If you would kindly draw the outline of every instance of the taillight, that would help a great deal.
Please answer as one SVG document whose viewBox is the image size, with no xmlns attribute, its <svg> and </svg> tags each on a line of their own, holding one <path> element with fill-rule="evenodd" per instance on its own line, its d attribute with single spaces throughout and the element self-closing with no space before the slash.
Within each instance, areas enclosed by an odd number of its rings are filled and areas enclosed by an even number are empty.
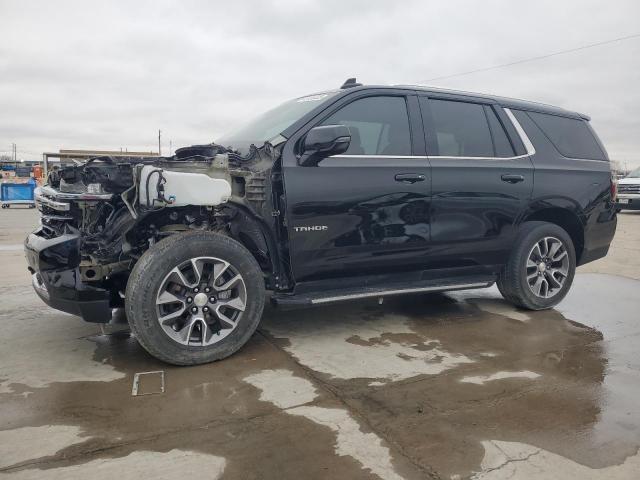
<svg viewBox="0 0 640 480">
<path fill-rule="evenodd" d="M 617 182 L 612 176 L 611 181 L 610 189 L 611 193 L 611 198 L 613 202 L 615 202 L 617 197 Z"/>
</svg>

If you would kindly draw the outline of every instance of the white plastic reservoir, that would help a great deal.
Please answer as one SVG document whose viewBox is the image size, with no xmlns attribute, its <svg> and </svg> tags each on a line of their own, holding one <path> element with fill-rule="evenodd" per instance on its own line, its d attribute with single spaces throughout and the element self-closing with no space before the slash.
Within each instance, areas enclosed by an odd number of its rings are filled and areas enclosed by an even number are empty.
<svg viewBox="0 0 640 480">
<path fill-rule="evenodd" d="M 144 206 L 153 207 L 160 207 L 165 203 L 153 201 L 158 198 L 157 189 L 157 183 L 159 179 L 159 169 L 166 180 L 164 184 L 164 198 L 171 202 L 167 207 L 174 207 L 190 205 L 213 206 L 227 202 L 231 194 L 231 186 L 228 180 L 212 178 L 206 174 L 181 172 L 161 169 L 155 166 L 146 165 L 141 169 L 139 189 L 139 203 Z M 147 182 L 149 187 L 149 202 L 147 202 Z"/>
</svg>

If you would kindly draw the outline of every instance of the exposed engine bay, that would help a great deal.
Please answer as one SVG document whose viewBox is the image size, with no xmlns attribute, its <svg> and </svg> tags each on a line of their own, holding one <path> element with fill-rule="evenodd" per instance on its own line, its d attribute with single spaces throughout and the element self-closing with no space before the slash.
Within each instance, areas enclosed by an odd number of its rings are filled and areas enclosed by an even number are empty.
<svg viewBox="0 0 640 480">
<path fill-rule="evenodd" d="M 269 143 L 259 148 L 252 145 L 247 156 L 213 143 L 178 149 L 173 157 L 97 157 L 84 163 L 51 171 L 46 185 L 36 191 L 36 203 L 42 215 L 39 236 L 49 239 L 64 237 L 77 238 L 79 255 L 77 270 L 80 280 L 111 291 L 123 291 L 129 272 L 139 257 L 153 244 L 174 233 L 195 230 L 220 231 L 240 240 L 268 271 L 274 260 L 269 258 L 268 237 L 261 232 L 260 218 L 270 218 L 272 202 L 271 182 L 266 181 L 280 152 Z"/>
</svg>

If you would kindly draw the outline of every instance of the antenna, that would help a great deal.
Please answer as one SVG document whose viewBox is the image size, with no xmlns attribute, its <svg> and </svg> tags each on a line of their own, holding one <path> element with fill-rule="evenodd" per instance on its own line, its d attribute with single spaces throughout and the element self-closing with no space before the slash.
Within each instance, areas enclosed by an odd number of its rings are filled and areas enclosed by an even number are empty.
<svg viewBox="0 0 640 480">
<path fill-rule="evenodd" d="M 346 89 L 355 87 L 362 86 L 362 83 L 357 82 L 355 77 L 353 77 L 347 79 L 340 88 L 342 89 Z"/>
</svg>

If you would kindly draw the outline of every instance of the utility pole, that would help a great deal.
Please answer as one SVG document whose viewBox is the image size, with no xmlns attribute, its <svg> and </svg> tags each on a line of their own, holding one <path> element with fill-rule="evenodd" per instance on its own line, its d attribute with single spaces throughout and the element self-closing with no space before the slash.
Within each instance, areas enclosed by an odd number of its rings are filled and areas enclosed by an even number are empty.
<svg viewBox="0 0 640 480">
<path fill-rule="evenodd" d="M 161 131 L 159 128 L 158 133 L 158 155 L 161 155 Z"/>
<path fill-rule="evenodd" d="M 16 161 L 17 163 L 17 145 L 14 143 L 12 143 L 12 156 L 14 164 Z"/>
<path fill-rule="evenodd" d="M 173 151 L 172 146 L 172 140 L 170 140 L 170 146 L 169 155 L 172 155 Z"/>
</svg>

